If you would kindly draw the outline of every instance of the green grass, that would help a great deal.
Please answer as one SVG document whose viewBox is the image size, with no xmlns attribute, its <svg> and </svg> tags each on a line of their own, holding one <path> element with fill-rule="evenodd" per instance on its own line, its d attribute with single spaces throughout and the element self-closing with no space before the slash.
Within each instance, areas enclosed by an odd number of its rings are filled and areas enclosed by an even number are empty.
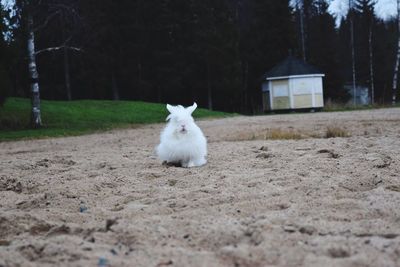
<svg viewBox="0 0 400 267">
<path fill-rule="evenodd" d="M 108 130 L 116 128 L 125 128 L 134 127 L 138 125 L 151 123 L 164 122 L 168 113 L 164 104 L 160 104 L 132 101 L 83 100 L 66 102 L 67 101 L 51 101 L 41 100 L 41 107 L 42 119 L 44 126 L 40 129 L 29 129 L 31 104 L 30 99 L 16 98 L 8 98 L 3 107 L 0 107 L 0 141 L 52 137 L 78 135 Z M 193 115 L 195 118 L 232 116 L 232 114 L 211 111 L 204 109 L 197 109 Z"/>
</svg>

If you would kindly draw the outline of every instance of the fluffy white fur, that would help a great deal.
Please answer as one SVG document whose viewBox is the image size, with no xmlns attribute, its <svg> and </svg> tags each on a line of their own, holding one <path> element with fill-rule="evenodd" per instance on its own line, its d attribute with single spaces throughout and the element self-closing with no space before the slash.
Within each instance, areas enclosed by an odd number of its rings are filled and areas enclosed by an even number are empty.
<svg viewBox="0 0 400 267">
<path fill-rule="evenodd" d="M 167 104 L 167 108 L 170 113 L 167 119 L 168 123 L 162 132 L 160 138 L 160 144 L 156 147 L 156 152 L 159 159 L 168 163 L 180 163 L 184 167 L 188 167 L 201 166 L 206 164 L 207 146 L 207 142 L 205 137 L 200 128 L 195 123 L 191 113 L 197 108 L 197 104 L 195 102 L 193 105 L 186 108 L 180 105 L 174 106 Z"/>
</svg>

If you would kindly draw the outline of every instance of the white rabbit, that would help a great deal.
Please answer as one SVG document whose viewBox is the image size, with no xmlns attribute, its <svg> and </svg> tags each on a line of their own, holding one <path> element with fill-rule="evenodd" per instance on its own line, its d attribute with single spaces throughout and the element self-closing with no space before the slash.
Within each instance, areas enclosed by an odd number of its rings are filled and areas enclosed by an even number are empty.
<svg viewBox="0 0 400 267">
<path fill-rule="evenodd" d="M 169 122 L 161 134 L 160 139 L 160 144 L 157 146 L 156 151 L 158 158 L 164 162 L 175 164 L 179 164 L 183 167 L 188 167 L 201 166 L 206 164 L 207 146 L 207 142 L 205 137 L 200 128 L 195 123 L 191 113 L 197 108 L 197 104 L 195 102 L 193 105 L 186 108 L 180 105 L 174 106 L 167 104 L 167 108 L 170 113 L 166 119 Z"/>
</svg>

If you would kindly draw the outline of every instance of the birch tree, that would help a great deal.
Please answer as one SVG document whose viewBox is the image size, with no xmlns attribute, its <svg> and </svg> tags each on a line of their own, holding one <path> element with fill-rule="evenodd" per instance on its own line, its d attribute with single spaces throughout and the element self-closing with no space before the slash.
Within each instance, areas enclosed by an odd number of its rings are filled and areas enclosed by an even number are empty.
<svg viewBox="0 0 400 267">
<path fill-rule="evenodd" d="M 40 96 L 39 71 L 38 70 L 36 57 L 40 54 L 47 52 L 56 51 L 60 50 L 65 52 L 69 50 L 81 51 L 81 48 L 74 47 L 67 45 L 68 38 L 62 45 L 49 47 L 37 50 L 36 46 L 35 37 L 36 32 L 43 31 L 55 17 L 63 12 L 63 10 L 71 10 L 71 13 L 74 13 L 70 6 L 61 2 L 25 0 L 16 0 L 16 9 L 19 13 L 20 24 L 26 24 L 26 33 L 28 66 L 29 74 L 32 109 L 31 107 L 31 124 L 33 128 L 38 128 L 42 127 Z M 45 13 L 45 19 L 40 23 L 35 23 L 34 15 L 40 14 L 40 6 L 47 6 L 49 12 Z M 65 59 L 66 73 L 66 78 L 67 90 L 70 90 L 69 85 L 68 59 Z"/>
<path fill-rule="evenodd" d="M 39 76 L 36 63 L 35 46 L 35 36 L 33 26 L 33 19 L 32 14 L 30 10 L 28 10 L 27 19 L 27 28 L 28 34 L 27 43 L 28 61 L 30 80 L 30 86 L 32 101 L 31 119 L 31 123 L 33 128 L 40 128 L 42 125 L 40 105 Z"/>
</svg>

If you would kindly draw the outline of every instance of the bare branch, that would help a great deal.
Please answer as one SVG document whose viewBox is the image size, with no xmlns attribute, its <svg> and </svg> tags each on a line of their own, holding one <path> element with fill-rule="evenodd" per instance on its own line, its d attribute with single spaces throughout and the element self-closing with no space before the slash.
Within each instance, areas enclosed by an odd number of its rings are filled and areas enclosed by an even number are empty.
<svg viewBox="0 0 400 267">
<path fill-rule="evenodd" d="M 59 10 L 63 10 L 67 11 L 72 14 L 76 16 L 74 17 L 79 17 L 80 19 L 80 16 L 74 7 L 75 6 L 67 6 L 69 5 L 59 3 L 57 4 L 56 5 L 55 3 L 50 5 L 51 8 Z"/>
<path fill-rule="evenodd" d="M 36 55 L 40 54 L 44 52 L 48 52 L 55 51 L 62 49 L 66 49 L 75 51 L 79 52 L 83 52 L 83 50 L 81 48 L 68 46 L 64 45 L 56 47 L 51 47 L 39 50 L 34 53 Z"/>
<path fill-rule="evenodd" d="M 53 17 L 60 13 L 60 11 L 55 11 L 55 12 L 48 16 L 44 22 L 40 25 L 33 29 L 34 32 L 37 32 L 38 30 L 43 28 L 47 26 L 47 25 Z"/>
</svg>

